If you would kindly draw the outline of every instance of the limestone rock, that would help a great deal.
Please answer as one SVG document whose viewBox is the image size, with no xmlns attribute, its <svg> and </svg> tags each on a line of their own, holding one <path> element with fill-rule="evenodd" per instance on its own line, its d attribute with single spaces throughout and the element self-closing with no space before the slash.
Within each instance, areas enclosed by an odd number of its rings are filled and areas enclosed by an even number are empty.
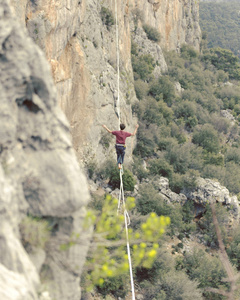
<svg viewBox="0 0 240 300">
<path fill-rule="evenodd" d="M 154 59 L 156 64 L 155 69 L 154 67 L 153 75 L 154 75 L 156 79 L 168 70 L 166 62 L 164 58 L 163 53 L 161 48 L 157 43 L 152 41 L 148 39 L 146 34 L 142 28 L 138 28 L 132 36 L 133 37 L 133 41 L 139 46 L 139 51 L 138 55 L 150 54 Z"/>
<path fill-rule="evenodd" d="M 183 204 L 187 201 L 187 197 L 183 194 L 182 193 L 178 194 L 172 191 L 171 190 L 169 187 L 169 181 L 168 179 L 164 177 L 160 177 L 159 182 L 158 180 L 159 193 L 163 198 L 166 201 L 170 203 L 171 202 L 175 202 Z"/>
<path fill-rule="evenodd" d="M 180 95 L 181 95 L 184 90 L 184 88 L 182 88 L 180 83 L 179 82 L 175 82 L 174 84 L 176 92 Z"/>
<path fill-rule="evenodd" d="M 12 271 L 7 268 L 1 264 L 0 265 L 0 298 L 6 300 L 27 300 L 38 299 L 36 293 L 29 288 L 28 283 L 26 279 L 23 274 Z"/>
<path fill-rule="evenodd" d="M 47 258 L 41 270 L 41 277 L 50 291 L 53 298 L 54 299 L 79 300 L 81 297 L 80 278 L 87 253 L 91 236 L 92 228 L 83 230 L 82 222 L 83 222 L 85 215 L 85 207 L 67 218 L 63 218 L 55 219 L 55 226 L 56 230 L 55 234 L 48 243 L 46 248 Z"/>
<path fill-rule="evenodd" d="M 201 32 L 199 24 L 199 3 L 193 0 L 187 1 L 181 0 L 177 2 L 173 0 L 167 1 L 148 1 L 140 0 L 136 1 L 131 0 L 129 5 L 132 5 L 132 11 L 137 10 L 139 15 L 141 15 L 139 22 L 141 24 L 147 24 L 155 28 L 160 32 L 161 38 L 160 42 L 161 46 L 169 50 L 180 50 L 180 46 L 185 43 L 192 45 L 195 49 L 199 50 L 201 37 Z"/>
<path fill-rule="evenodd" d="M 198 178 L 196 183 L 196 187 L 194 190 L 190 191 L 185 191 L 186 195 L 189 200 L 194 202 L 199 208 L 199 214 L 201 211 L 200 207 L 204 208 L 205 207 L 207 203 L 214 202 L 218 202 L 229 206 L 230 209 L 232 209 L 234 215 L 237 217 L 239 216 L 239 208 L 238 201 L 236 196 L 231 196 L 228 189 L 226 187 L 219 185 L 221 184 L 217 181 L 209 179 Z"/>
<path fill-rule="evenodd" d="M 227 119 L 231 121 L 235 121 L 235 117 L 232 115 L 231 110 L 227 109 L 228 110 L 221 110 L 221 115 Z"/>
<path fill-rule="evenodd" d="M 0 0 L 0 87 L 1 97 L 0 116 L 1 120 L 0 135 L 0 186 L 1 190 L 0 201 L 0 237 L 1 241 L 0 262 L 0 299 L 26 300 L 39 299 L 50 300 L 54 291 L 49 291 L 51 295 L 41 287 L 38 271 L 48 267 L 55 262 L 52 253 L 47 251 L 41 253 L 33 263 L 20 242 L 19 224 L 24 216 L 29 213 L 33 216 L 43 217 L 55 224 L 54 231 L 54 238 L 49 240 L 49 244 L 61 245 L 62 236 L 69 237 L 73 231 L 81 230 L 82 222 L 85 212 L 84 207 L 90 200 L 86 178 L 80 168 L 73 150 L 68 120 L 58 106 L 57 95 L 51 75 L 50 68 L 43 53 L 33 41 L 19 25 L 10 8 L 10 0 Z M 59 299 L 71 299 L 74 290 L 80 299 L 80 275 L 88 247 L 89 232 L 83 234 L 75 246 L 67 252 L 71 267 L 65 270 L 60 263 L 52 273 L 52 279 L 55 283 L 54 292 Z M 63 235 L 60 224 L 66 220 L 71 220 L 72 226 L 65 227 Z M 61 285 L 65 280 L 72 289 L 62 292 Z M 27 3 L 13 1 L 16 6 Z M 73 272 L 73 266 L 78 265 L 79 269 Z M 58 247 L 55 252 L 60 252 Z M 39 291 L 41 296 L 37 297 Z M 61 281 L 56 279 L 60 277 Z"/>
<path fill-rule="evenodd" d="M 1 221 L 0 225 L 0 239 L 1 243 L 0 250 L 0 290 L 0 298 L 8 300 L 9 299 L 37 299 L 37 295 L 36 290 L 39 284 L 39 278 L 35 268 L 31 262 L 28 256 L 18 238 L 14 233 L 12 227 L 10 223 Z"/>
</svg>

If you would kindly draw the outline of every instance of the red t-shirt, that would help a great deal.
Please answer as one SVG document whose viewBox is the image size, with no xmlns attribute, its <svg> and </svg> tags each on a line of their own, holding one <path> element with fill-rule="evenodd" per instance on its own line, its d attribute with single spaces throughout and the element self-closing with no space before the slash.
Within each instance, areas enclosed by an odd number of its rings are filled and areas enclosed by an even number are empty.
<svg viewBox="0 0 240 300">
<path fill-rule="evenodd" d="M 126 138 L 131 136 L 131 133 L 120 130 L 121 131 L 112 131 L 112 134 L 116 136 L 116 144 L 125 144 L 125 142 Z"/>
</svg>

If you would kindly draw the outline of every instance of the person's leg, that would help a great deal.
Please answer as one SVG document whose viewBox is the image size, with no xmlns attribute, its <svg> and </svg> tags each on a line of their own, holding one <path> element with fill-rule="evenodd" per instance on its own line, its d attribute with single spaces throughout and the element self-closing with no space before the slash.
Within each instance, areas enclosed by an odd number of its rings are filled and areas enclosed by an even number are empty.
<svg viewBox="0 0 240 300">
<path fill-rule="evenodd" d="M 122 162 L 121 162 L 123 165 L 125 153 L 125 148 L 123 145 L 121 148 L 121 158 Z"/>
<path fill-rule="evenodd" d="M 121 151 L 120 146 L 115 145 L 117 146 L 115 146 L 117 155 L 117 161 L 119 169 L 121 169 L 121 161 L 122 163 Z"/>
</svg>

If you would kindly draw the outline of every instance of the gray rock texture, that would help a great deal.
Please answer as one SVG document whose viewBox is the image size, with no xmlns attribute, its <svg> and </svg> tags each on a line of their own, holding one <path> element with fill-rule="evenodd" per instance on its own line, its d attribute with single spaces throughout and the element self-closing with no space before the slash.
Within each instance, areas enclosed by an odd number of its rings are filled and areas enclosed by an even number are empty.
<svg viewBox="0 0 240 300">
<path fill-rule="evenodd" d="M 157 184 L 159 189 L 159 193 L 163 198 L 166 202 L 170 203 L 170 202 L 174 203 L 175 202 L 183 204 L 187 201 L 187 197 L 183 194 L 182 193 L 178 194 L 172 191 L 171 190 L 169 187 L 169 182 L 168 178 L 162 177 L 160 177 Z"/>
<path fill-rule="evenodd" d="M 180 46 L 185 43 L 192 45 L 195 49 L 199 50 L 201 37 L 201 32 L 199 24 L 199 3 L 193 0 L 185 1 L 176 1 L 172 0 L 168 1 L 152 0 L 131 0 L 129 5 L 132 5 L 132 11 L 139 16 L 138 22 L 150 25 L 158 30 L 161 35 L 161 46 L 169 50 L 180 49 Z"/>
<path fill-rule="evenodd" d="M 133 35 L 132 33 L 132 38 L 135 43 L 139 46 L 139 51 L 138 55 L 150 54 L 155 60 L 156 65 L 153 71 L 154 78 L 158 78 L 162 74 L 167 72 L 168 68 L 161 48 L 157 43 L 152 41 L 148 39 L 146 34 L 143 29 L 140 26 L 139 29 L 138 27 Z"/>
<path fill-rule="evenodd" d="M 221 184 L 217 181 L 209 179 L 198 178 L 196 184 L 196 188 L 193 190 L 189 191 L 185 191 L 186 197 L 187 195 L 188 200 L 193 201 L 198 209 L 198 214 L 202 212 L 203 211 L 206 204 L 213 202 L 218 202 L 223 204 L 224 205 L 228 205 L 229 207 L 232 211 L 233 214 L 238 220 L 239 216 L 239 205 L 238 201 L 237 196 L 231 196 L 228 189 L 226 187 L 219 185 Z"/>
<path fill-rule="evenodd" d="M 88 202 L 89 196 L 86 178 L 80 169 L 73 149 L 68 121 L 57 104 L 57 95 L 51 75 L 50 68 L 43 53 L 35 44 L 16 20 L 12 13 L 9 0 L 0 0 L 0 88 L 1 96 L 0 117 L 1 121 L 0 132 L 0 186 L 1 190 L 0 201 L 0 299 L 26 300 L 31 299 L 80 299 L 80 275 L 88 247 L 89 233 L 82 233 L 81 238 L 76 239 L 74 247 L 61 251 L 58 246 L 68 242 L 72 232 L 81 232 L 81 226 L 85 213 L 85 206 Z M 20 221 L 28 214 L 34 217 L 44 218 L 52 224 L 52 236 L 44 249 L 37 250 L 29 256 L 23 247 L 20 236 L 19 227 Z M 48 286 L 49 294 L 40 283 L 44 281 L 44 271 L 47 267 L 54 283 L 54 289 Z M 70 287 L 62 290 L 62 282 L 67 282 Z M 63 264 L 67 256 L 68 268 Z M 61 226 L 67 222 L 68 226 Z M 72 296 L 74 290 L 75 298 Z"/>
</svg>

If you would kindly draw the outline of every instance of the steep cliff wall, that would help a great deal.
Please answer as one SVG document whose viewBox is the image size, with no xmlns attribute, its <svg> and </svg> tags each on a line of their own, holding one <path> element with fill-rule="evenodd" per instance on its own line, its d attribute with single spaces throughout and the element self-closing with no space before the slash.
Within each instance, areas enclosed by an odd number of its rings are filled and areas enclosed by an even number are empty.
<svg viewBox="0 0 240 300">
<path fill-rule="evenodd" d="M 0 299 L 22 300 L 35 299 L 50 299 L 44 289 L 49 290 L 53 299 L 80 299 L 80 276 L 82 267 L 88 247 L 87 233 L 83 234 L 74 246 L 64 251 L 59 250 L 61 245 L 68 242 L 72 232 L 81 233 L 81 224 L 89 197 L 86 179 L 79 167 L 72 146 L 68 122 L 57 104 L 56 90 L 51 75 L 50 68 L 43 53 L 26 34 L 26 30 L 20 26 L 11 12 L 8 0 L 0 0 L 0 86 L 1 96 L 0 117 L 1 121 L 0 132 L 0 238 Z M 19 225 L 27 215 L 31 215 L 31 220 L 36 218 L 44 219 L 51 225 L 50 238 L 44 248 L 31 247 L 28 254 L 20 241 L 21 237 Z M 40 283 L 40 277 L 42 282 L 48 277 L 44 287 Z M 33 229 L 30 221 L 28 228 L 29 232 Z M 38 232 L 32 232 L 33 236 Z"/>
<path fill-rule="evenodd" d="M 158 0 L 130 0 L 132 5 L 133 9 L 138 10 L 142 17 L 142 22 L 150 25 L 158 29 L 161 35 L 161 46 L 169 50 L 179 49 L 182 44 L 186 43 L 192 45 L 195 49 L 199 50 L 201 36 L 201 32 L 199 24 L 199 5 L 198 1 L 190 0 L 166 0 L 162 1 Z"/>
<path fill-rule="evenodd" d="M 101 123 L 107 123 L 113 130 L 118 127 L 118 119 L 116 115 L 117 97 L 117 73 L 116 24 L 108 24 L 102 19 L 101 10 L 107 8 L 116 22 L 115 10 L 116 11 L 115 3 L 117 3 L 117 11 L 120 57 L 120 94 L 121 120 L 127 124 L 127 130 L 132 131 L 135 122 L 131 110 L 131 104 L 136 101 L 134 89 L 131 62 L 131 35 L 135 38 L 136 32 L 133 24 L 137 10 L 141 15 L 141 23 L 139 20 L 138 27 L 145 23 L 157 28 L 161 34 L 161 45 L 169 49 L 176 49 L 184 42 L 192 44 L 195 48 L 199 48 L 199 41 L 200 31 L 198 23 L 198 5 L 193 1 L 164 1 L 140 0 L 136 1 L 130 0 L 117 1 L 107 0 L 100 2 L 96 0 L 73 0 L 49 1 L 45 0 L 37 1 L 21 1 L 11 0 L 16 12 L 22 23 L 26 24 L 30 34 L 35 41 L 44 51 L 52 67 L 53 76 L 56 84 L 59 104 L 65 113 L 71 125 L 74 147 L 80 160 L 85 161 L 94 160 L 99 163 L 109 156 L 114 156 L 113 142 L 107 152 L 100 143 L 101 135 Z M 166 70 L 166 65 L 160 46 L 151 53 L 157 55 L 157 59 L 161 64 L 159 70 L 155 73 L 159 75 Z M 142 34 L 138 30 L 136 39 L 142 39 Z M 128 147 L 128 156 L 132 147 Z"/>
</svg>

